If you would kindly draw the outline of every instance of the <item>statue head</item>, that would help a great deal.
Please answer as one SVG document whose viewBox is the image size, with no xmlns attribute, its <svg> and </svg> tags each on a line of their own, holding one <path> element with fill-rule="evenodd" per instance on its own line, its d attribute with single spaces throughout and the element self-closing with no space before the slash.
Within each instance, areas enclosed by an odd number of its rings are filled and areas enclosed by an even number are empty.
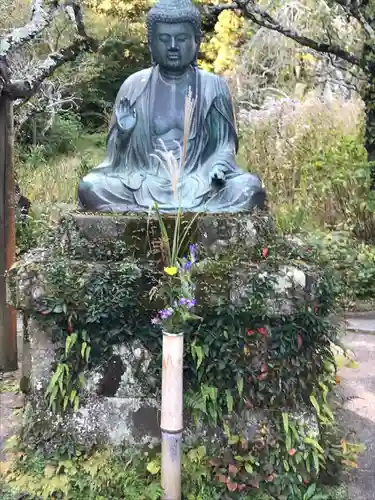
<svg viewBox="0 0 375 500">
<path fill-rule="evenodd" d="M 184 69 L 192 64 L 196 64 L 201 36 L 201 18 L 199 10 L 192 4 L 191 0 L 159 0 L 150 10 L 147 18 L 148 40 L 149 46 L 152 56 L 153 64 L 158 64 L 162 67 L 171 71 Z"/>
</svg>

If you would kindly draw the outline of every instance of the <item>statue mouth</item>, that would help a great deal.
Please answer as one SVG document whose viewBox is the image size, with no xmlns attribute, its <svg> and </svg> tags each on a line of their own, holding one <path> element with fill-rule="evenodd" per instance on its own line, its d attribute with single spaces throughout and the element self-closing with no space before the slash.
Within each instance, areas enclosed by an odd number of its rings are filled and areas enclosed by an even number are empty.
<svg viewBox="0 0 375 500">
<path fill-rule="evenodd" d="M 169 52 L 167 56 L 168 60 L 178 60 L 180 59 L 180 55 L 179 54 L 175 52 L 176 53 L 171 52 L 170 54 Z"/>
</svg>

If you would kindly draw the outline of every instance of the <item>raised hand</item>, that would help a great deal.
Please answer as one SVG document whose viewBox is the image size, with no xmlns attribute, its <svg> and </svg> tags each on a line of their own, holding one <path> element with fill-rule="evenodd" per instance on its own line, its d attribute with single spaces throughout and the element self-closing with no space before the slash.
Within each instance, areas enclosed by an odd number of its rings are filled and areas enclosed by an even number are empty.
<svg viewBox="0 0 375 500">
<path fill-rule="evenodd" d="M 131 133 L 136 125 L 136 120 L 137 120 L 135 107 L 130 105 L 129 99 L 125 97 L 122 97 L 115 111 L 116 118 L 118 127 L 124 132 Z"/>
</svg>

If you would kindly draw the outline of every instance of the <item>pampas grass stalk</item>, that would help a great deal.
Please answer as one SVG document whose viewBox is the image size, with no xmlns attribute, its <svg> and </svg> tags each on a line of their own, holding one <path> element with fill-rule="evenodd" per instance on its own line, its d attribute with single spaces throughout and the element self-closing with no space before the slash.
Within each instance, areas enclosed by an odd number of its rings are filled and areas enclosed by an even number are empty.
<svg viewBox="0 0 375 500">
<path fill-rule="evenodd" d="M 164 500 L 181 500 L 181 463 L 183 420 L 183 350 L 184 340 L 183 333 L 169 332 L 163 331 L 162 364 L 162 390 L 161 413 L 162 452 L 161 463 L 161 482 Z M 165 145 L 161 140 L 162 148 L 155 150 L 154 157 L 158 159 L 169 175 L 175 200 L 178 195 L 178 184 L 183 174 L 185 163 L 187 157 L 189 137 L 193 120 L 195 105 L 195 101 L 190 87 L 185 100 L 184 128 L 182 148 L 177 142 L 180 152 L 180 160 L 178 161 L 172 151 L 168 151 Z M 155 207 L 160 227 L 163 243 L 168 247 L 164 249 L 169 258 L 168 267 L 177 267 L 178 256 L 182 246 L 195 219 L 191 220 L 181 235 L 182 209 L 180 199 L 176 217 L 173 238 L 172 248 L 165 223 L 157 205 Z"/>
</svg>

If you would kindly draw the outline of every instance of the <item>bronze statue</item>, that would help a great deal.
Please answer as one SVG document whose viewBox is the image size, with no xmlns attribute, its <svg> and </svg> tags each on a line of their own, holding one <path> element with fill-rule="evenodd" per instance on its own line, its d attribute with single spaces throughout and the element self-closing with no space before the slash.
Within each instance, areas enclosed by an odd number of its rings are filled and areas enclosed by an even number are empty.
<svg viewBox="0 0 375 500">
<path fill-rule="evenodd" d="M 233 106 L 227 84 L 221 77 L 199 69 L 196 64 L 200 41 L 201 27 L 200 13 L 189 0 L 160 0 L 148 13 L 148 40 L 152 58 L 152 67 L 133 74 L 123 84 L 117 96 L 107 142 L 107 155 L 103 163 L 94 169 L 80 182 L 78 193 L 80 206 L 83 210 L 109 212 L 146 211 L 157 203 L 162 212 L 175 212 L 179 205 L 184 211 L 231 212 L 263 208 L 265 200 L 265 192 L 258 177 L 242 171 L 235 163 L 238 141 Z M 183 141 L 185 100 L 189 90 L 195 100 L 194 112 L 182 174 L 178 182 L 178 197 L 174 192 L 169 173 L 154 155 L 155 150 L 165 147 L 179 160 Z"/>
</svg>

